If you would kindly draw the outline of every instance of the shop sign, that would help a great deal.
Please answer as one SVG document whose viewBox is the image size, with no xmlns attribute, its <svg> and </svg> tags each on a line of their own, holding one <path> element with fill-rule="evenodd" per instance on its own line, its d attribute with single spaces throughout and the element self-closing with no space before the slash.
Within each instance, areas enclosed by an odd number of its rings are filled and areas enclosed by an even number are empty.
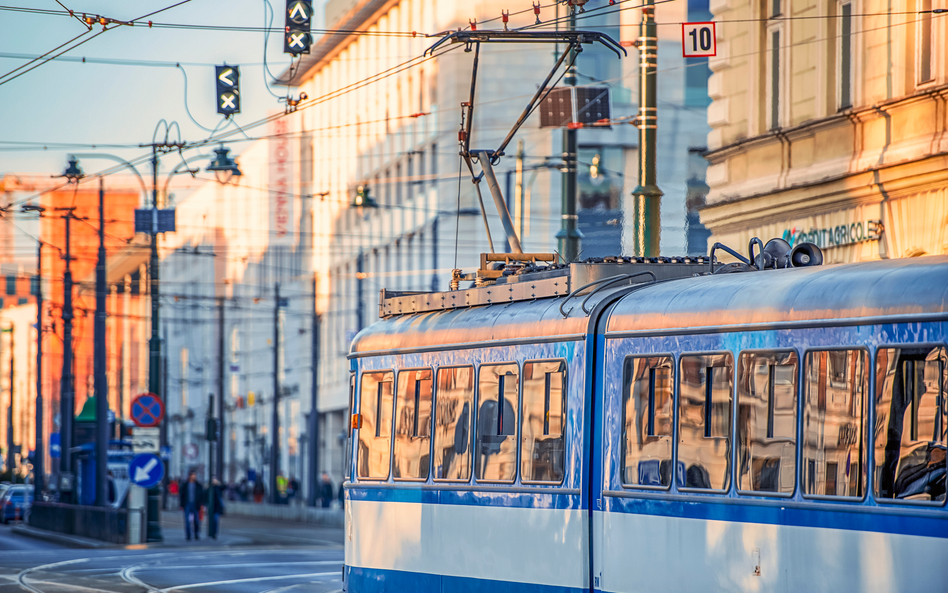
<svg viewBox="0 0 948 593">
<path fill-rule="evenodd" d="M 884 229 L 881 220 L 865 220 L 847 224 L 843 224 L 827 228 L 810 228 L 809 230 L 794 228 L 784 230 L 782 237 L 792 246 L 805 242 L 813 243 L 822 249 L 845 246 L 864 242 L 880 240 Z"/>
</svg>

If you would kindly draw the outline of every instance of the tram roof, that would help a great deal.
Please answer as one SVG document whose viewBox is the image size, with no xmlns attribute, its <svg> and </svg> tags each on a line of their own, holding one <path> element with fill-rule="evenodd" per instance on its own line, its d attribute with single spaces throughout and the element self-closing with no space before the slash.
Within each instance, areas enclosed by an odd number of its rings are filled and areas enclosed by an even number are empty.
<svg viewBox="0 0 948 593">
<path fill-rule="evenodd" d="M 848 320 L 936 315 L 948 313 L 948 256 L 930 256 L 803 268 L 711 275 L 659 284 L 625 297 L 611 310 L 606 329 L 607 333 L 638 332 L 724 328 L 784 325 L 799 325 L 828 320 Z"/>
<path fill-rule="evenodd" d="M 607 333 L 711 331 L 725 328 L 805 324 L 819 321 L 948 314 L 948 255 L 823 266 L 701 276 L 656 283 L 621 297 L 609 315 Z M 362 330 L 352 342 L 351 355 L 487 346 L 496 343 L 551 341 L 582 338 L 588 330 L 589 318 L 581 308 L 585 292 L 564 306 L 570 313 L 565 319 L 558 310 L 565 297 L 541 299 L 395 316 L 383 319 Z M 587 310 L 601 300 L 623 288 L 598 291 L 587 305 Z"/>
</svg>

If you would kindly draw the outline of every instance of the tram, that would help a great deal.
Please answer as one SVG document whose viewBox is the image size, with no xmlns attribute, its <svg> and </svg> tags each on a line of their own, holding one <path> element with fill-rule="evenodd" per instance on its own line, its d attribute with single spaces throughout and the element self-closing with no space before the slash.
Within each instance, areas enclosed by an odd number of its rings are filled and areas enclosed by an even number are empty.
<svg viewBox="0 0 948 593">
<path fill-rule="evenodd" d="M 751 258 L 724 266 L 715 259 L 613 258 L 564 266 L 511 260 L 509 253 L 485 259 L 475 287 L 438 293 L 382 293 L 379 321 L 359 333 L 352 344 L 344 580 L 347 592 L 523 592 L 948 591 L 948 509 L 946 505 L 946 432 L 948 428 L 948 257 L 926 257 L 823 266 L 814 247 L 797 267 Z"/>
</svg>

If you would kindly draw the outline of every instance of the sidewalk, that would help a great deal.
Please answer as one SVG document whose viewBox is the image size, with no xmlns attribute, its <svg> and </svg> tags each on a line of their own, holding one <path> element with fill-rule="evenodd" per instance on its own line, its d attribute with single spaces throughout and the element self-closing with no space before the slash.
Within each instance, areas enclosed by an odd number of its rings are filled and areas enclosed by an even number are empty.
<svg viewBox="0 0 948 593">
<path fill-rule="evenodd" d="M 216 541 L 208 537 L 206 516 L 201 525 L 201 539 L 188 541 L 184 532 L 183 512 L 164 511 L 161 517 L 161 524 L 164 541 L 130 546 L 121 546 L 95 540 L 37 529 L 24 525 L 17 526 L 11 531 L 18 535 L 47 541 L 75 548 L 166 547 L 224 547 L 247 546 L 295 547 L 316 546 L 339 549 L 343 544 L 344 532 L 342 528 L 319 526 L 294 522 L 287 522 L 266 518 L 241 517 L 224 515 L 221 519 L 220 533 Z"/>
</svg>

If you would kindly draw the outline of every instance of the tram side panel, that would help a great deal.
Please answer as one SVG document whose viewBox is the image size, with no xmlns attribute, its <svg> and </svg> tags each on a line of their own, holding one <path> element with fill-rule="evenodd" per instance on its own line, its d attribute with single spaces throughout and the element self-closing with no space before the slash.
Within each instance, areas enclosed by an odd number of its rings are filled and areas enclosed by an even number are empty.
<svg viewBox="0 0 948 593">
<path fill-rule="evenodd" d="M 583 428 L 585 371 L 585 347 L 582 340 L 478 349 L 357 358 L 355 412 L 361 415 L 361 427 L 352 431 L 354 475 L 347 489 L 346 567 L 349 592 L 494 590 L 506 588 L 519 591 L 587 591 L 588 519 L 582 503 Z M 401 378 L 407 373 L 431 379 L 430 430 L 419 430 L 414 418 L 427 388 Z M 410 445 L 415 433 L 427 435 L 424 477 L 398 454 L 400 449 Z"/>
</svg>

